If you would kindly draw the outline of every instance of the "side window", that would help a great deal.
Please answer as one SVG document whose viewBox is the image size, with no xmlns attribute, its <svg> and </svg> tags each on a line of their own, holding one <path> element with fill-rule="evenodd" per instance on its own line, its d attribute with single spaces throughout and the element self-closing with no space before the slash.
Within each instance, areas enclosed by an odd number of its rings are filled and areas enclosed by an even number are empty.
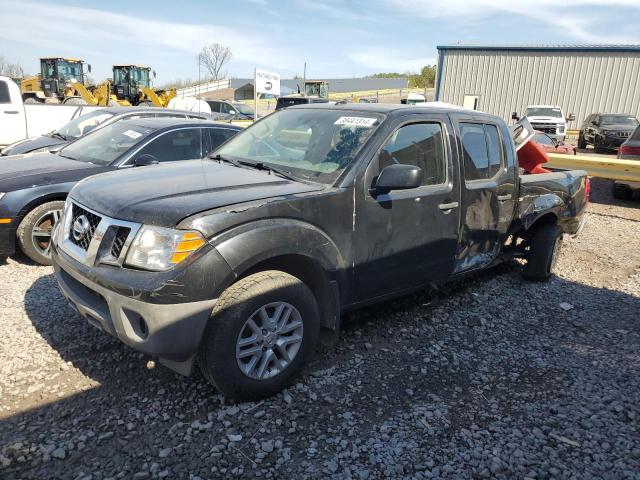
<svg viewBox="0 0 640 480">
<path fill-rule="evenodd" d="M 503 163 L 503 152 L 501 146 L 500 137 L 496 126 L 487 124 L 460 123 L 460 129 L 462 140 L 464 158 L 465 180 L 470 181 L 482 179 L 489 179 L 496 175 L 500 169 Z"/>
<path fill-rule="evenodd" d="M 397 129 L 381 150 L 379 158 L 380 170 L 393 163 L 397 163 L 417 166 L 422 169 L 423 175 L 422 185 L 434 185 L 446 183 L 446 162 L 442 126 L 438 123 L 417 123 L 403 126 Z"/>
<path fill-rule="evenodd" d="M 0 81 L 0 103 L 11 103 L 11 97 L 10 99 L 8 84 L 4 81 Z"/>
<path fill-rule="evenodd" d="M 202 129 L 196 128 L 190 129 L 182 129 L 168 132 L 154 139 L 150 143 L 137 153 L 136 157 L 146 154 L 152 155 L 160 162 L 194 159 L 198 159 L 202 158 Z"/>
<path fill-rule="evenodd" d="M 206 130 L 209 136 L 209 151 L 203 154 L 206 155 L 215 150 L 230 138 L 238 132 L 232 129 L 222 128 L 207 128 Z"/>
<path fill-rule="evenodd" d="M 219 111 L 226 114 L 230 113 L 231 109 L 230 105 L 226 103 L 220 103 L 220 107 Z"/>
</svg>

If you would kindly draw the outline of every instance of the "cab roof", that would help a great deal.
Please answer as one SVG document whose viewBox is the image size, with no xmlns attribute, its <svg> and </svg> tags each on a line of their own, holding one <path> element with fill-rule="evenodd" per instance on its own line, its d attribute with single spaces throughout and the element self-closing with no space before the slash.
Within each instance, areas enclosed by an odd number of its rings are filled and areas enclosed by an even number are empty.
<svg viewBox="0 0 640 480">
<path fill-rule="evenodd" d="M 156 129 L 157 130 L 172 127 L 185 127 L 202 125 L 205 126 L 215 126 L 234 129 L 235 130 L 242 130 L 243 128 L 239 126 L 225 123 L 214 122 L 210 120 L 190 119 L 185 119 L 170 117 L 164 118 L 140 118 L 127 120 L 125 119 L 120 121 L 121 123 Z"/>
<path fill-rule="evenodd" d="M 43 57 L 39 59 L 42 60 L 62 60 L 70 62 L 84 63 L 84 60 L 80 59 L 73 58 L 57 57 Z"/>
<path fill-rule="evenodd" d="M 143 65 L 131 64 L 115 64 L 111 67 L 116 68 L 129 67 L 147 69 L 151 69 L 151 67 Z"/>
</svg>

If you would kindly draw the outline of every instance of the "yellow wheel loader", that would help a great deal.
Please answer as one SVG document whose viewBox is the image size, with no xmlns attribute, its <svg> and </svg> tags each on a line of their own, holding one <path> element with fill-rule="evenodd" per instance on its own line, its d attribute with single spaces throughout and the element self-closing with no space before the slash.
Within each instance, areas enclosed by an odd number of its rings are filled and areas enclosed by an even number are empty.
<svg viewBox="0 0 640 480">
<path fill-rule="evenodd" d="M 84 60 L 64 58 L 40 58 L 40 72 L 38 76 L 27 77 L 21 81 L 21 90 L 24 103 L 49 103 L 80 104 L 97 104 L 91 102 L 91 97 L 85 83 Z M 87 65 L 88 72 L 92 71 L 91 66 Z"/>
<path fill-rule="evenodd" d="M 170 100 L 176 96 L 176 89 L 166 90 L 154 90 L 151 86 L 150 78 L 151 68 L 146 66 L 138 65 L 113 65 L 113 83 L 111 87 L 111 98 L 119 104 L 123 105 L 167 107 Z M 155 78 L 155 71 L 153 75 Z"/>
</svg>

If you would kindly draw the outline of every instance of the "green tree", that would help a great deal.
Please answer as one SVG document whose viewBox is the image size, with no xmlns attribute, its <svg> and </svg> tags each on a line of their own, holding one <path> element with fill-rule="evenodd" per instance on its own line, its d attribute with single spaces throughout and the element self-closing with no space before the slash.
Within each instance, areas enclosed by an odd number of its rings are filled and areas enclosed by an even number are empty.
<svg viewBox="0 0 640 480">
<path fill-rule="evenodd" d="M 410 87 L 419 88 L 430 88 L 434 87 L 435 83 L 436 73 L 436 65 L 426 66 L 422 67 L 420 74 L 411 75 L 409 79 L 409 83 Z"/>
</svg>

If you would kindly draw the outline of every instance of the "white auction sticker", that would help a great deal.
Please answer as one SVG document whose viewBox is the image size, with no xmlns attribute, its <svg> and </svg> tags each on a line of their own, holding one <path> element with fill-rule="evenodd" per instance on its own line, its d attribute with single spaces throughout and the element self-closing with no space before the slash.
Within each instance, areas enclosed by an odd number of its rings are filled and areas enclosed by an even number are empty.
<svg viewBox="0 0 640 480">
<path fill-rule="evenodd" d="M 352 126 L 367 127 L 367 128 L 372 126 L 377 122 L 377 118 L 361 117 L 352 117 L 344 116 L 336 120 L 334 124 L 337 125 Z"/>
<path fill-rule="evenodd" d="M 143 135 L 142 134 L 133 130 L 126 130 L 128 131 L 124 131 L 123 134 L 133 139 L 136 139 Z"/>
</svg>

